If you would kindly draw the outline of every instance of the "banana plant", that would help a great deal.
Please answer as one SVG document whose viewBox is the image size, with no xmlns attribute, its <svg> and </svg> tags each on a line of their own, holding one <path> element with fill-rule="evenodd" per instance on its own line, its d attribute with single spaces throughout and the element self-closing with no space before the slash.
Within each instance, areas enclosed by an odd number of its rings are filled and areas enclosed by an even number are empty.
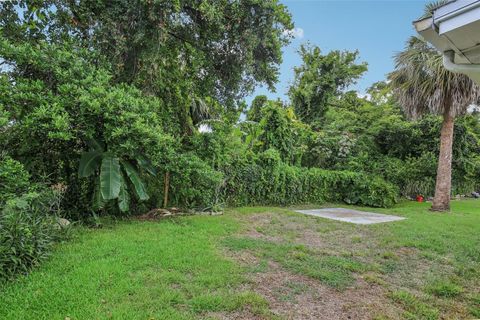
<svg viewBox="0 0 480 320">
<path fill-rule="evenodd" d="M 109 200 L 117 200 L 120 211 L 125 212 L 129 211 L 130 195 L 131 188 L 142 202 L 149 199 L 145 186 L 138 172 L 138 167 L 142 167 L 147 172 L 152 175 L 155 175 L 155 170 L 145 158 L 141 157 L 137 157 L 134 162 L 122 159 L 109 152 L 104 151 L 96 142 L 95 150 L 83 153 L 81 157 L 78 173 L 80 177 L 85 178 L 93 175 L 97 175 L 93 199 L 93 205 L 95 209 L 102 209 Z"/>
</svg>

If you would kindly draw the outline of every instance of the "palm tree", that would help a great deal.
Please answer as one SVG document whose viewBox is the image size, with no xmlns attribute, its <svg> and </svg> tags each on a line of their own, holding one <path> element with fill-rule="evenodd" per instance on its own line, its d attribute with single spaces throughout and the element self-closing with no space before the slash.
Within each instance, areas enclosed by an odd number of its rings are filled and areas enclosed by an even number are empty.
<svg viewBox="0 0 480 320">
<path fill-rule="evenodd" d="M 464 75 L 453 73 L 445 69 L 442 62 L 443 55 L 425 41 L 413 36 L 407 43 L 406 49 L 395 56 L 395 71 L 389 75 L 396 97 L 407 115 L 414 119 L 428 113 L 437 114 L 443 116 L 443 122 L 441 130 L 440 147 L 437 172 L 435 194 L 432 207 L 433 211 L 448 211 L 450 207 L 452 150 L 454 122 L 456 116 L 464 114 L 467 110 L 468 106 L 478 101 L 480 94 L 480 88 L 471 79 Z"/>
</svg>

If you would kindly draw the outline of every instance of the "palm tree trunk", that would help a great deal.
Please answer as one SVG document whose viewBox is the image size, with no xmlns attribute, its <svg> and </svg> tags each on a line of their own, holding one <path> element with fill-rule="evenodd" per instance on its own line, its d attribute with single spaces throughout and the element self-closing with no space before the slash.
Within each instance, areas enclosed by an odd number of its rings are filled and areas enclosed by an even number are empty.
<svg viewBox="0 0 480 320">
<path fill-rule="evenodd" d="M 445 114 L 443 120 L 440 142 L 440 148 L 437 172 L 435 194 L 431 210 L 436 211 L 449 211 L 450 209 L 451 184 L 452 160 L 453 130 L 454 132 L 454 117 L 448 114 Z"/>
</svg>

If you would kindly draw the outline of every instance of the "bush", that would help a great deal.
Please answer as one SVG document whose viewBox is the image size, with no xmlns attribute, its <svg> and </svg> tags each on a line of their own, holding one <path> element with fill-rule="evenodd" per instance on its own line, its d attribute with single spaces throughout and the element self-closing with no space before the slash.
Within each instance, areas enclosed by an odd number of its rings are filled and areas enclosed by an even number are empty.
<svg viewBox="0 0 480 320">
<path fill-rule="evenodd" d="M 0 207 L 9 199 L 14 197 L 17 195 L 27 191 L 29 187 L 29 175 L 21 163 L 9 157 L 5 156 L 0 158 Z"/>
<path fill-rule="evenodd" d="M 175 167 L 170 174 L 170 199 L 169 204 L 182 207 L 193 208 L 201 210 L 213 209 L 220 204 L 219 192 L 223 179 L 223 175 L 219 172 L 215 170 L 205 162 L 196 156 L 191 154 L 187 154 L 179 156 Z"/>
<path fill-rule="evenodd" d="M 426 152 L 415 158 L 409 158 L 402 160 L 395 158 L 383 158 L 376 169 L 377 172 L 381 172 L 386 180 L 398 186 L 402 196 L 413 197 L 420 194 L 426 197 L 433 196 L 435 189 L 435 181 L 437 166 L 437 158 L 432 152 Z"/>
<path fill-rule="evenodd" d="M 226 181 L 224 193 L 228 205 L 272 205 L 276 204 L 287 205 L 309 203 L 340 202 L 377 207 L 389 207 L 394 204 L 397 193 L 397 188 L 380 178 L 360 173 L 345 171 L 331 171 L 314 168 L 309 169 L 291 166 L 282 163 L 278 154 L 275 150 L 270 149 L 265 152 L 256 160 L 244 161 L 233 165 L 225 171 Z"/>
<path fill-rule="evenodd" d="M 62 230 L 56 222 L 56 217 L 49 212 L 57 209 L 51 192 L 46 192 L 40 193 L 32 192 L 19 197 L 8 200 L 0 215 L 0 279 L 8 279 L 20 273 L 25 273 L 38 264 L 47 257 L 54 243 L 60 235 Z"/>
</svg>

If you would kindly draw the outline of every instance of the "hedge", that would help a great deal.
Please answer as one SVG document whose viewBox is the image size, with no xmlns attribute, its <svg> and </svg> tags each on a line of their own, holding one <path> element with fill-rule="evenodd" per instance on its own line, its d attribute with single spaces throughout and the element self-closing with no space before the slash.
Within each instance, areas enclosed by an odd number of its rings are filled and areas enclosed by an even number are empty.
<svg viewBox="0 0 480 320">
<path fill-rule="evenodd" d="M 280 162 L 274 158 L 251 162 L 237 163 L 226 170 L 226 179 L 224 187 L 224 198 L 227 205 L 236 206 L 259 205 L 290 205 L 314 203 L 339 202 L 376 207 L 390 207 L 395 203 L 398 192 L 397 188 L 379 177 L 366 175 L 368 174 L 346 171 L 331 171 L 314 168 L 305 168 L 290 166 Z"/>
</svg>

